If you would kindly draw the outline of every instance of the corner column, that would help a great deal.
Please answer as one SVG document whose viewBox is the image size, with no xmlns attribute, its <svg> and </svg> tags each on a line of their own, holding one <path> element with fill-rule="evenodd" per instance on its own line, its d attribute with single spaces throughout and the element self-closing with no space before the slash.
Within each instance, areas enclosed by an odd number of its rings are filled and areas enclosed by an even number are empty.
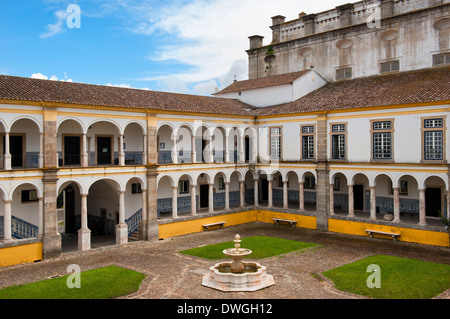
<svg viewBox="0 0 450 319">
<path fill-rule="evenodd" d="M 426 221 L 426 208 L 425 193 L 425 189 L 419 189 L 419 224 L 420 226 L 424 226 L 427 224 Z"/>
<path fill-rule="evenodd" d="M 91 232 L 89 228 L 88 229 L 87 214 L 87 194 L 81 194 L 81 227 L 78 231 L 78 249 L 79 251 L 83 251 L 90 250 L 91 248 Z"/>
</svg>

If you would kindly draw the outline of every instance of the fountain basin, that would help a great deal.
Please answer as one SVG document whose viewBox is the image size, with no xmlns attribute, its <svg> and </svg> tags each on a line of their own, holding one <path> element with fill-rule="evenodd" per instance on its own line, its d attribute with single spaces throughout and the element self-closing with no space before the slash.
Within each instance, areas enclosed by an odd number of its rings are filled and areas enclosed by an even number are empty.
<svg viewBox="0 0 450 319">
<path fill-rule="evenodd" d="M 223 291 L 231 292 L 242 291 L 256 291 L 270 286 L 274 284 L 273 276 L 267 274 L 266 267 L 254 262 L 243 262 L 244 270 L 240 273 L 232 273 L 232 262 L 221 262 L 210 268 L 209 274 L 203 277 L 203 282 L 201 283 L 205 286 Z"/>
</svg>

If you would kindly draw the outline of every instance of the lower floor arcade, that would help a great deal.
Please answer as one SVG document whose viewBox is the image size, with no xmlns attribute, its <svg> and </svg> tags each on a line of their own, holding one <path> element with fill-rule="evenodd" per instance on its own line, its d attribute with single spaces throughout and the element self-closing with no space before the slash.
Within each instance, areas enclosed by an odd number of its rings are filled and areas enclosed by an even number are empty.
<svg viewBox="0 0 450 319">
<path fill-rule="evenodd" d="M 159 168 L 155 183 L 157 200 L 154 223 L 181 220 L 255 209 L 269 210 L 314 216 L 317 212 L 317 171 L 311 166 L 283 167 L 250 167 L 232 167 L 177 170 L 168 166 Z M 382 220 L 393 224 L 423 228 L 444 226 L 439 217 L 449 217 L 450 204 L 448 183 L 446 179 L 447 173 L 417 170 L 417 174 L 401 169 L 383 170 L 348 170 L 330 168 L 328 175 L 328 216 L 362 220 L 372 224 Z M 139 232 L 143 220 L 149 220 L 147 177 L 145 173 L 119 175 L 113 173 L 109 176 L 69 178 L 62 175 L 57 184 L 57 229 L 61 237 L 62 252 L 76 250 L 86 250 L 102 246 L 127 243 L 129 237 Z M 0 185 L 0 242 L 7 243 L 32 238 L 42 238 L 44 233 L 44 189 L 40 179 L 16 182 L 9 190 L 6 185 Z"/>
</svg>

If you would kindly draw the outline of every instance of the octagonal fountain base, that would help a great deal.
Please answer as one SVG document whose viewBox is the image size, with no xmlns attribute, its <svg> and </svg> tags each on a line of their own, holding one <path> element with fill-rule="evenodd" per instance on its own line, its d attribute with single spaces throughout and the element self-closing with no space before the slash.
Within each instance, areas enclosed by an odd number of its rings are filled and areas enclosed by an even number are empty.
<svg viewBox="0 0 450 319">
<path fill-rule="evenodd" d="M 221 262 L 210 268 L 210 272 L 203 277 L 202 285 L 215 289 L 227 292 L 236 292 L 249 291 L 247 292 L 255 291 L 274 285 L 274 280 L 272 275 L 268 275 L 266 271 L 266 267 L 254 262 L 243 262 L 245 270 L 241 273 L 233 273 L 231 270 L 232 262 Z"/>
</svg>

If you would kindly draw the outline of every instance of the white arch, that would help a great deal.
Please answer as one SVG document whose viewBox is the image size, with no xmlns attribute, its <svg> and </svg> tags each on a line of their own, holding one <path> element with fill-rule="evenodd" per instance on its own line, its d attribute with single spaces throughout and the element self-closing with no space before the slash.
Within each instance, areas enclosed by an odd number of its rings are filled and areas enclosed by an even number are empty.
<svg viewBox="0 0 450 319">
<path fill-rule="evenodd" d="M 373 185 L 373 183 L 371 184 L 371 182 L 375 180 L 375 178 L 373 179 L 370 178 L 370 176 L 363 172 L 355 172 L 348 181 L 348 185 L 354 185 L 356 175 L 360 174 L 366 177 L 370 186 L 371 185 Z"/>
<path fill-rule="evenodd" d="M 33 181 L 19 181 L 12 187 L 10 192 L 8 196 L 8 200 L 12 200 L 12 197 L 14 193 L 17 188 L 23 185 L 29 184 L 33 186 L 36 189 L 38 198 L 42 198 L 43 196 L 42 184 L 37 184 L 37 183 Z"/>
<path fill-rule="evenodd" d="M 125 131 L 128 127 L 129 125 L 136 124 L 141 128 L 143 134 L 146 134 L 146 129 L 144 125 L 140 122 L 135 120 L 131 120 L 127 122 L 124 126 L 124 133 Z"/>
<path fill-rule="evenodd" d="M 159 185 L 159 184 L 162 179 L 166 177 L 169 178 L 170 182 L 171 182 L 171 186 L 175 186 L 176 185 L 175 182 L 176 179 L 171 175 L 169 174 L 158 174 L 157 179 L 157 185 Z"/>
<path fill-rule="evenodd" d="M 84 124 L 80 119 L 72 117 L 64 117 L 64 118 L 59 121 L 58 120 L 57 127 L 57 131 L 58 131 L 60 127 L 64 122 L 69 121 L 74 121 L 80 125 L 81 130 L 84 135 L 87 131 L 86 128 Z"/>
<path fill-rule="evenodd" d="M 329 182 L 330 184 L 334 184 L 334 180 L 337 174 L 341 174 L 345 177 L 347 182 L 351 179 L 350 178 L 346 173 L 339 171 L 335 171 L 330 174 L 330 178 Z"/>
<path fill-rule="evenodd" d="M 147 189 L 146 180 L 142 178 L 139 176 L 132 176 L 126 180 L 125 183 L 125 188 L 128 184 L 128 183 L 134 179 L 137 179 L 141 185 L 141 189 Z"/>
<path fill-rule="evenodd" d="M 12 120 L 9 127 L 8 128 L 8 132 L 10 132 L 14 124 L 19 121 L 25 119 L 31 120 L 33 122 L 37 125 L 39 133 L 42 133 L 43 131 L 42 125 L 38 120 L 33 117 L 25 115 L 20 115 Z"/>
<path fill-rule="evenodd" d="M 62 180 L 58 180 L 57 185 L 57 195 L 58 195 L 69 185 L 73 183 L 77 185 L 81 194 L 87 194 L 87 192 L 83 183 L 80 181 L 76 179 L 70 178 L 72 179 Z"/>
<path fill-rule="evenodd" d="M 89 193 L 90 190 L 94 183 L 101 181 L 109 182 L 112 182 L 117 189 L 117 191 L 123 191 L 127 190 L 125 188 L 119 180 L 113 177 L 98 177 L 89 183 L 89 185 L 85 188 L 87 189 L 87 193 Z"/>
<path fill-rule="evenodd" d="M 396 187 L 400 187 L 400 179 L 403 177 L 409 176 L 413 178 L 416 182 L 418 187 L 420 186 L 420 181 L 418 177 L 413 173 L 407 173 L 396 176 L 398 177 L 394 180 L 392 180 L 393 187 L 398 186 Z"/>
<path fill-rule="evenodd" d="M 91 126 L 96 124 L 99 123 L 104 122 L 109 123 L 115 126 L 118 131 L 119 134 L 123 134 L 124 132 L 124 131 L 122 127 L 119 123 L 107 118 L 102 118 L 100 119 L 96 119 L 90 122 L 87 126 L 88 129 L 88 131 Z"/>
<path fill-rule="evenodd" d="M 435 177 L 439 179 L 444 183 L 447 192 L 448 190 L 449 192 L 449 186 L 447 180 L 443 177 L 439 175 L 435 174 L 430 174 L 432 175 L 428 175 L 424 176 L 419 185 L 419 189 L 426 189 L 426 183 L 427 179 L 432 178 L 430 177 Z"/>
</svg>

